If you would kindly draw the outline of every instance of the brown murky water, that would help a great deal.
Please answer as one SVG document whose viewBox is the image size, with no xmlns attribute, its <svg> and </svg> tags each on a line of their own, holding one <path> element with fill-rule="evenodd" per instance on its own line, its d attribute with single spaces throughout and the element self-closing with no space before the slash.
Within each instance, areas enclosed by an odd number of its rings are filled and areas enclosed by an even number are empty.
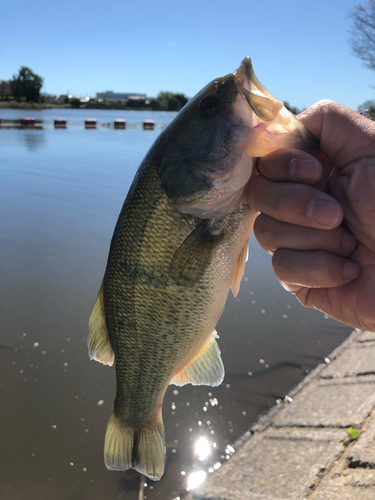
<svg viewBox="0 0 375 500">
<path fill-rule="evenodd" d="M 66 117 L 73 123 L 67 130 L 56 130 L 48 123 L 43 130 L 0 129 L 0 322 L 0 418 L 1 440 L 0 467 L 0 500 L 137 499 L 141 476 L 134 472 L 109 472 L 104 468 L 102 454 L 106 423 L 115 393 L 114 370 L 88 360 L 86 344 L 87 323 L 104 271 L 110 239 L 120 209 L 139 163 L 161 129 L 145 132 L 138 125 L 146 116 L 137 113 L 125 116 L 132 125 L 125 131 L 102 128 L 87 130 L 77 124 L 87 117 L 79 110 Z M 262 415 L 303 378 L 305 371 L 315 368 L 352 330 L 315 311 L 303 309 L 294 298 L 280 287 L 273 275 L 269 258 L 253 238 L 245 276 L 238 298 L 229 297 L 225 311 L 217 327 L 227 377 L 219 388 L 170 386 L 165 399 L 163 413 L 166 428 L 167 456 L 166 473 L 160 482 L 145 481 L 144 498 L 174 499 L 183 495 L 195 472 L 204 471 L 208 473 L 230 457 L 237 439 Z M 98 121 L 112 121 L 119 116 L 95 111 Z M 168 123 L 172 116 L 154 113 L 156 123 Z M 17 112 L 2 110 L 0 118 L 16 118 Z M 52 120 L 53 112 L 38 112 L 34 116 Z"/>
</svg>

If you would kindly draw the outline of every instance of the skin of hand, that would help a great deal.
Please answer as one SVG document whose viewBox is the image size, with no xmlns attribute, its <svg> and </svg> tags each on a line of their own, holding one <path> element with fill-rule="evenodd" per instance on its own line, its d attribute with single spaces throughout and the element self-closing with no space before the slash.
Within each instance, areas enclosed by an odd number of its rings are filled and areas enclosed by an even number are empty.
<svg viewBox="0 0 375 500">
<path fill-rule="evenodd" d="M 276 276 L 284 288 L 294 294 L 305 307 L 313 307 L 348 325 L 365 330 L 375 331 L 375 123 L 341 104 L 330 101 L 320 101 L 299 115 L 299 120 L 320 140 L 320 152 L 311 154 L 293 149 L 278 150 L 258 160 L 256 174 L 249 185 L 248 196 L 249 205 L 260 213 L 255 222 L 254 233 L 262 247 L 273 256 L 272 263 Z"/>
</svg>

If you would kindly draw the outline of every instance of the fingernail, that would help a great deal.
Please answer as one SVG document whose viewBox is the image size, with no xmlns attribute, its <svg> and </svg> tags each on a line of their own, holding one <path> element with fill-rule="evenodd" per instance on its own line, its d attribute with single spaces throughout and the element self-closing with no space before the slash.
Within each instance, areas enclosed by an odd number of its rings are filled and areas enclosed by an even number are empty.
<svg viewBox="0 0 375 500">
<path fill-rule="evenodd" d="M 360 266 L 350 261 L 346 261 L 344 264 L 343 270 L 343 274 L 344 278 L 352 280 L 356 278 L 360 273 Z"/>
<path fill-rule="evenodd" d="M 340 217 L 341 213 L 339 204 L 334 201 L 325 200 L 321 199 L 314 199 L 309 202 L 307 211 L 308 217 L 314 222 L 318 224 L 327 228 L 331 228 L 335 225 Z"/>
<path fill-rule="evenodd" d="M 348 253 L 349 253 L 353 252 L 357 245 L 357 241 L 355 237 L 350 233 L 348 231 L 344 231 L 343 233 L 342 246 L 343 250 Z"/>
<path fill-rule="evenodd" d="M 292 179 L 298 181 L 302 181 L 312 183 L 316 182 L 319 179 L 321 171 L 321 167 L 317 160 L 313 158 L 296 158 L 291 160 L 289 167 L 289 173 Z"/>
</svg>

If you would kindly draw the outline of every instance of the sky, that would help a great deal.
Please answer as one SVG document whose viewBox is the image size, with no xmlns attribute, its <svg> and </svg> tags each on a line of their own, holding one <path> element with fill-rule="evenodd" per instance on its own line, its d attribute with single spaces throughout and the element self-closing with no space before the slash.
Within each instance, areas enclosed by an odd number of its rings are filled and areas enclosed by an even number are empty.
<svg viewBox="0 0 375 500">
<path fill-rule="evenodd" d="M 364 68 L 362 61 L 351 54 L 348 38 L 352 22 L 348 15 L 360 0 L 257 0 L 144 0 L 140 2 L 125 0 L 90 0 L 54 0 L 4 0 L 1 4 L 0 33 L 0 79 L 9 80 L 23 66 L 27 66 L 44 78 L 43 92 L 59 95 L 69 93 L 79 97 L 92 96 L 107 90 L 128 93 L 144 93 L 153 98 L 162 90 L 186 93 L 190 98 L 213 79 L 235 71 L 246 55 L 252 58 L 257 77 L 268 90 L 278 98 L 302 109 L 321 99 L 333 99 L 355 109 L 366 100 L 375 98 L 375 72 Z"/>
</svg>

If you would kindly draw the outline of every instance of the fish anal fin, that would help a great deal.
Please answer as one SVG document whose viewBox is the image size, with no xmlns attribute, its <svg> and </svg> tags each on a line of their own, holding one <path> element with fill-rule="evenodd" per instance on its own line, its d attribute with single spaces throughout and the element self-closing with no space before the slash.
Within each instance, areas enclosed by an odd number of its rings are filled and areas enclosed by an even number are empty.
<svg viewBox="0 0 375 500">
<path fill-rule="evenodd" d="M 248 254 L 249 240 L 247 240 L 236 262 L 232 277 L 231 288 L 232 292 L 235 298 L 237 296 L 240 289 L 240 284 L 245 272 L 245 266 L 248 259 Z"/>
<path fill-rule="evenodd" d="M 164 426 L 162 421 L 161 408 L 155 422 L 149 425 L 145 425 L 138 428 L 128 425 L 117 416 L 113 406 L 109 419 L 106 432 L 104 450 L 104 458 L 107 469 L 114 470 L 126 470 L 132 468 L 145 475 L 152 480 L 160 480 L 164 472 L 165 462 Z"/>
<path fill-rule="evenodd" d="M 89 322 L 88 343 L 88 348 L 90 359 L 94 359 L 102 364 L 112 366 L 115 358 L 113 349 L 110 340 L 106 324 L 105 318 L 103 294 L 103 286 L 102 286 L 98 295 L 91 314 Z"/>
<path fill-rule="evenodd" d="M 190 383 L 193 385 L 207 385 L 216 386 L 220 385 L 224 377 L 224 368 L 220 353 L 219 347 L 215 339 L 217 336 L 215 329 L 207 341 L 193 359 L 179 371 L 175 374 L 170 383 L 180 386 Z"/>
<path fill-rule="evenodd" d="M 191 234 L 187 237 L 176 251 L 171 261 L 169 269 L 170 274 L 177 282 L 196 283 L 204 274 L 207 268 L 210 264 L 214 248 L 222 238 L 223 234 L 220 228 L 216 227 L 214 222 L 210 220 L 204 220 L 197 226 Z"/>
</svg>

